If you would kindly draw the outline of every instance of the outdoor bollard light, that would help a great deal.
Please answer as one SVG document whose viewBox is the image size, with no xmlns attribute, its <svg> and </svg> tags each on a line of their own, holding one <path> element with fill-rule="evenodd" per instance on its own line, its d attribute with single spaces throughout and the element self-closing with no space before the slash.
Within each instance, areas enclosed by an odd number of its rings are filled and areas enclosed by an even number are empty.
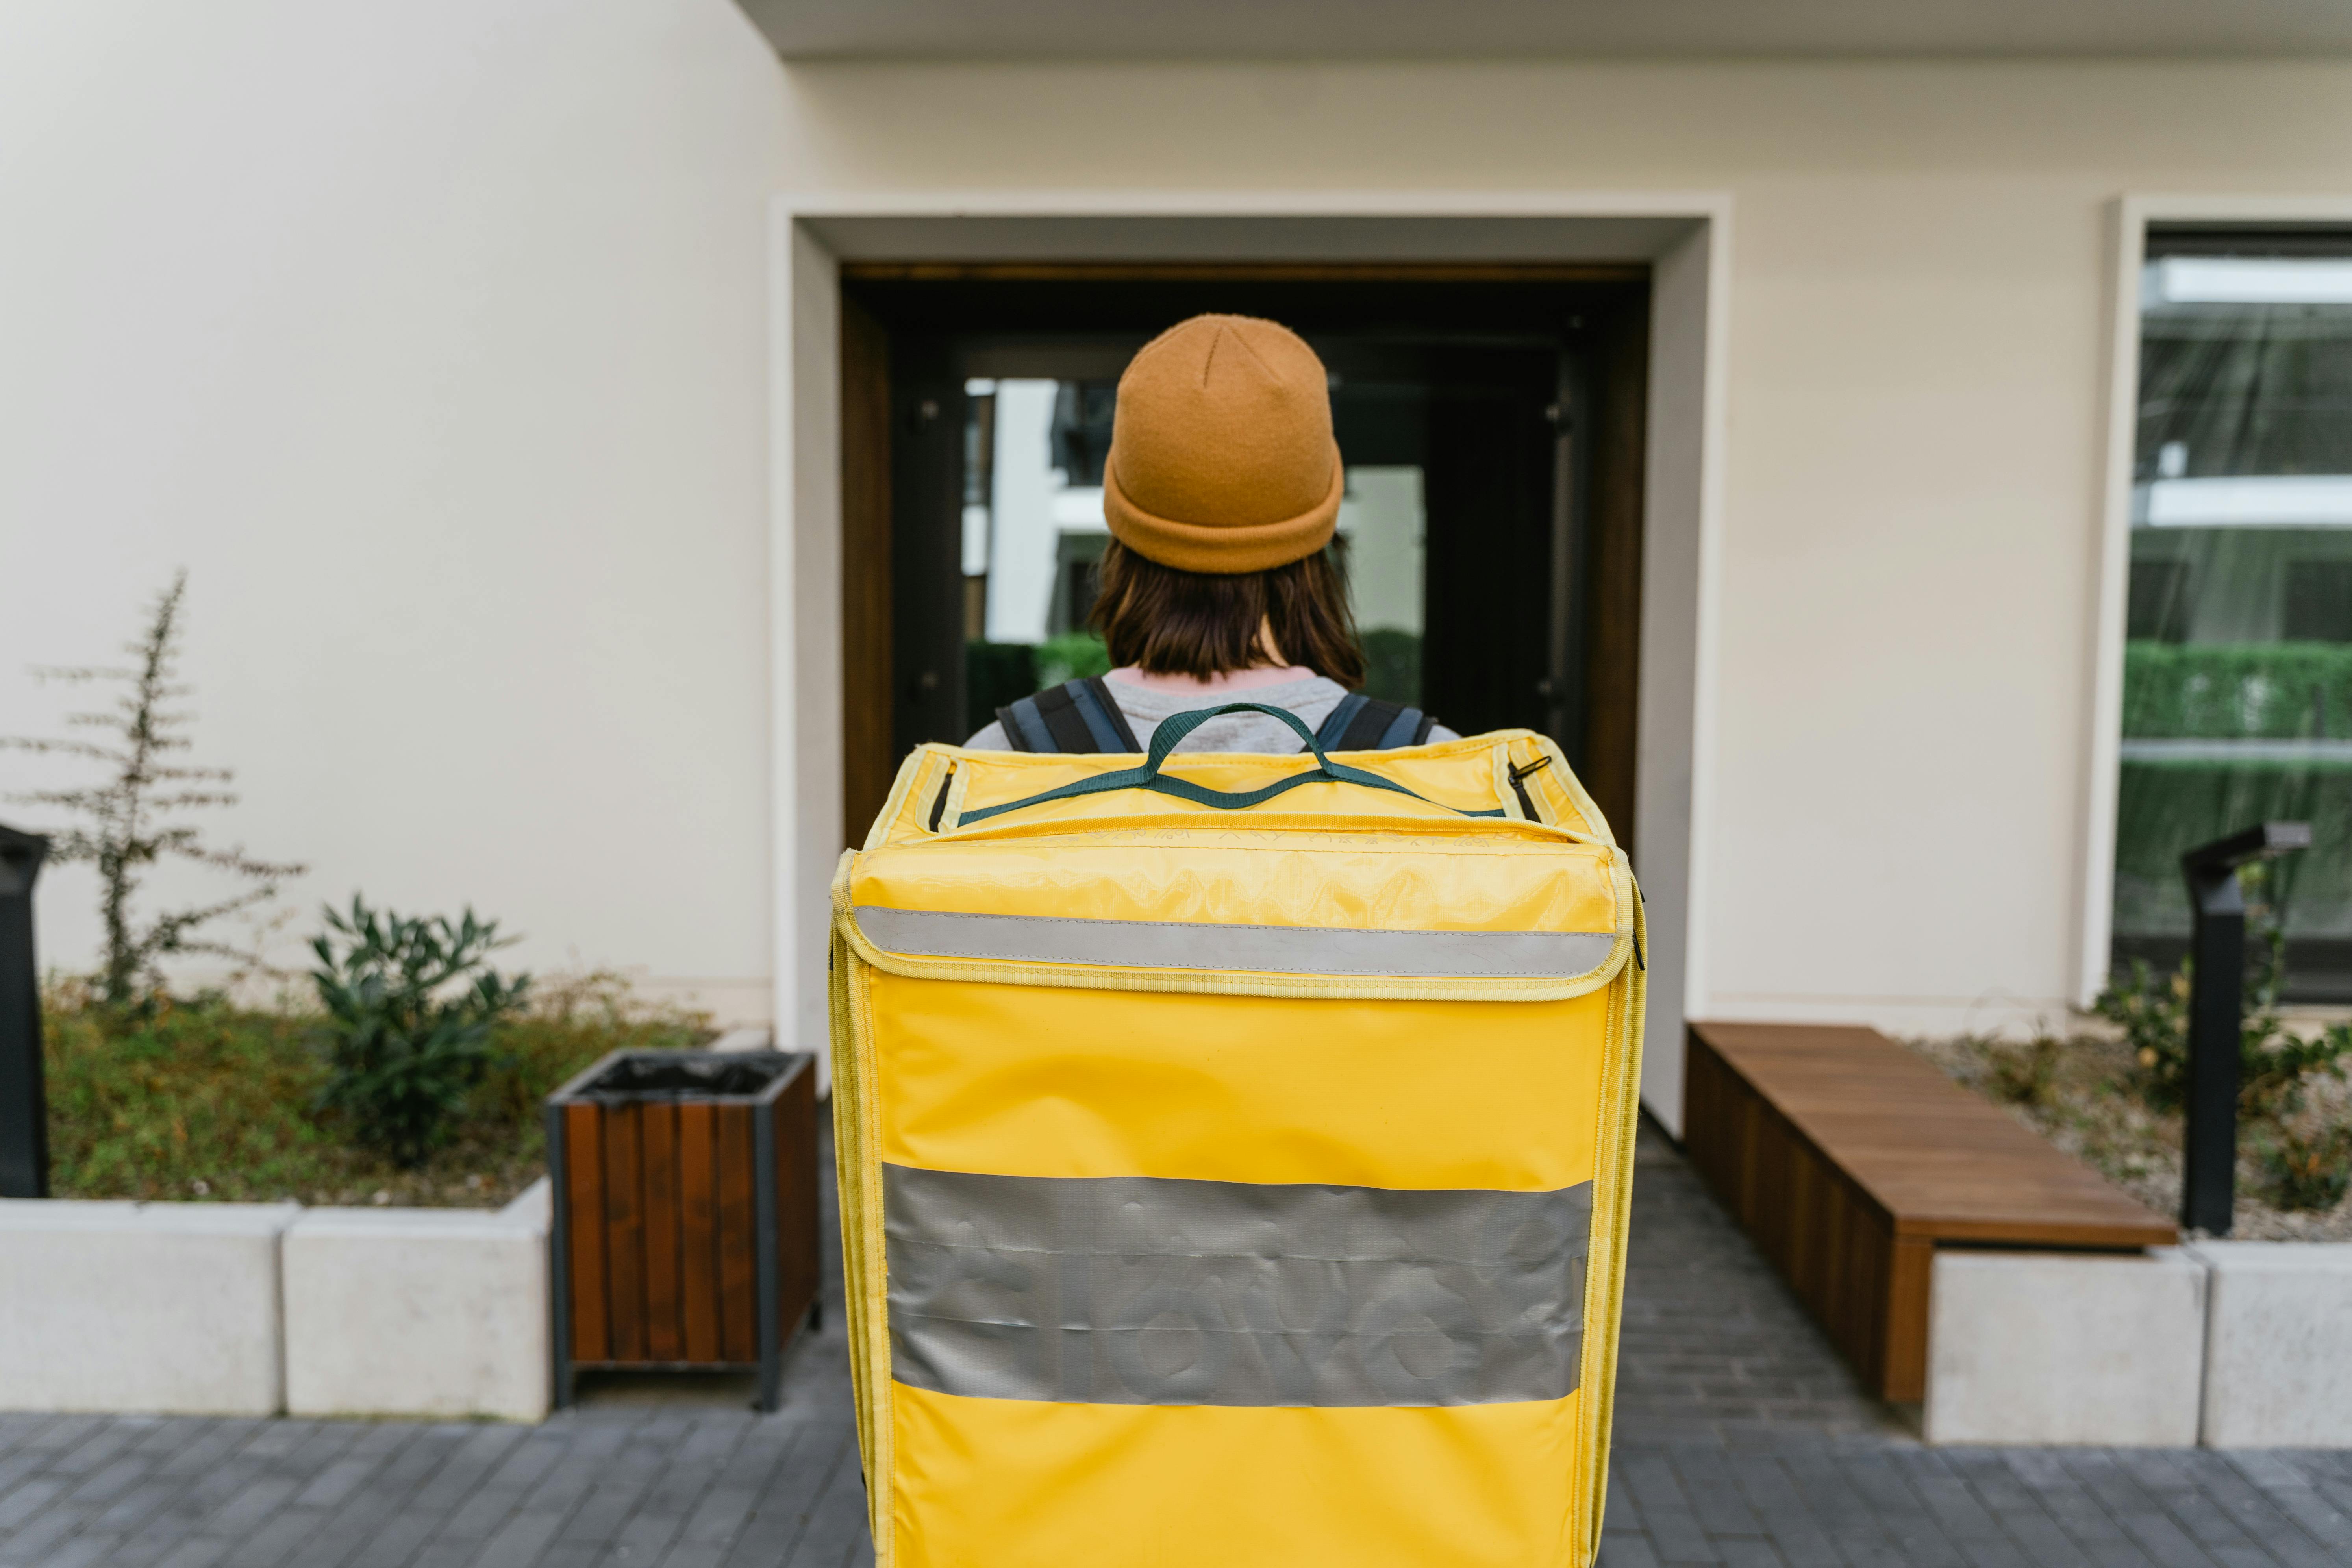
<svg viewBox="0 0 2352 1568">
<path fill-rule="evenodd" d="M 39 994 L 35 955 L 32 891 L 49 844 L 46 838 L 0 826 L 0 1198 L 43 1198 L 48 1196 L 48 1170 Z"/>
<path fill-rule="evenodd" d="M 2229 1235 L 2232 1218 L 2241 1065 L 2245 908 L 2237 873 L 2246 864 L 2310 847 L 2313 833 L 2308 823 L 2277 822 L 2252 827 L 2188 851 L 2181 858 L 2194 915 L 2181 1226 L 2216 1237 Z"/>
</svg>

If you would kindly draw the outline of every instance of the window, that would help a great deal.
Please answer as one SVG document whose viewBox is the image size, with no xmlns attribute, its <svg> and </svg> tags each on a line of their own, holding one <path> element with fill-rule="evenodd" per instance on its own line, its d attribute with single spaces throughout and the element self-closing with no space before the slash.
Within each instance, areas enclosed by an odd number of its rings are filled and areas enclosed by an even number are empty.
<svg viewBox="0 0 2352 1568">
<path fill-rule="evenodd" d="M 2263 819 L 2309 820 L 2315 847 L 2248 875 L 2249 902 L 2284 936 L 2286 995 L 2305 1001 L 2352 1001 L 2352 235 L 2151 232 L 2143 284 L 2113 931 L 2116 964 L 2142 957 L 2168 966 L 2185 952 L 2189 916 L 2178 858 L 2192 846 Z"/>
</svg>

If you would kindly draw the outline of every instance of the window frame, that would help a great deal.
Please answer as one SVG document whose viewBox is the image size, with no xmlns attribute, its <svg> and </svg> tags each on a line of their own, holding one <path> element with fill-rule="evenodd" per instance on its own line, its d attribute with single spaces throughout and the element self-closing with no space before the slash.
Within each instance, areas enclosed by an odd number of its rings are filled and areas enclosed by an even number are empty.
<svg viewBox="0 0 2352 1568">
<path fill-rule="evenodd" d="M 2352 195 L 2312 196 L 2125 194 L 2107 204 L 2105 384 L 2105 449 L 2099 494 L 2090 727 L 2082 809 L 2084 858 L 2080 871 L 2074 1004 L 2086 1010 L 2107 984 L 2111 961 L 2131 514 L 2136 452 L 2142 274 L 2151 226 L 2209 225 L 2218 228 L 2297 225 L 2342 226 L 2352 239 Z"/>
</svg>

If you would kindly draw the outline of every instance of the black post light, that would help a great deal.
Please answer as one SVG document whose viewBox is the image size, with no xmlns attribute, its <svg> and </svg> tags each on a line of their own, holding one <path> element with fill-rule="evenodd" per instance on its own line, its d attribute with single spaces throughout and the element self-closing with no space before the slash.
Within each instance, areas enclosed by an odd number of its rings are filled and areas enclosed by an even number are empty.
<svg viewBox="0 0 2352 1568">
<path fill-rule="evenodd" d="M 39 992 L 35 955 L 32 890 L 49 847 L 47 839 L 0 826 L 0 1198 L 46 1198 L 48 1194 L 48 1163 Z"/>
<path fill-rule="evenodd" d="M 2193 914 L 2184 1181 L 2180 1218 L 2183 1227 L 2218 1237 L 2228 1236 L 2232 1224 L 2245 964 L 2245 907 L 2238 877 L 2240 867 L 2311 846 L 2309 823 L 2273 821 L 2191 849 L 2181 857 Z"/>
</svg>

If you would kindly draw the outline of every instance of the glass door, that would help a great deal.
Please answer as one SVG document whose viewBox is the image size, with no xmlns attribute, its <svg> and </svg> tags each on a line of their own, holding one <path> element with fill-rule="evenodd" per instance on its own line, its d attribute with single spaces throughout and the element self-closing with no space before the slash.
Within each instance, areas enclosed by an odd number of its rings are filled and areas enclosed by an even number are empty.
<svg viewBox="0 0 2352 1568">
<path fill-rule="evenodd" d="M 1346 578 L 1370 664 L 1363 690 L 1423 709 L 1463 733 L 1521 726 L 1554 735 L 1622 835 L 1631 835 L 1647 275 L 1641 268 L 1434 269 L 1061 268 L 959 268 L 870 264 L 844 270 L 845 318 L 857 323 L 859 353 L 845 355 L 846 532 L 845 539 L 846 816 L 867 821 L 898 757 L 924 741 L 962 741 L 1015 699 L 1109 663 L 1089 623 L 1108 531 L 1101 502 L 1120 371 L 1167 324 L 1206 310 L 1265 316 L 1297 330 L 1325 360 L 1347 482 L 1332 552 Z"/>
</svg>

